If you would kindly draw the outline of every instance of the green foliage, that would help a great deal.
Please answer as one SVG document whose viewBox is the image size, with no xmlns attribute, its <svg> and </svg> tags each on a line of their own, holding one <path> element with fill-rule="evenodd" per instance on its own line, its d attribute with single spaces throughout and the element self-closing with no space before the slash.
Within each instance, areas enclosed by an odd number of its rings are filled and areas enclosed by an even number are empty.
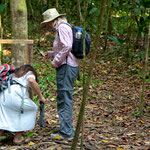
<svg viewBox="0 0 150 150">
<path fill-rule="evenodd" d="M 6 136 L 0 136 L 0 140 L 2 140 L 6 139 Z"/>
<path fill-rule="evenodd" d="M 31 137 L 36 133 L 32 132 L 29 132 L 27 136 L 27 137 Z"/>
<path fill-rule="evenodd" d="M 113 36 L 108 36 L 109 39 L 112 40 L 118 44 L 120 44 L 120 45 L 124 43 L 126 40 L 118 39 L 117 37 Z"/>
<path fill-rule="evenodd" d="M 98 8 L 92 8 L 89 12 L 90 15 L 94 13 L 97 13 L 99 11 Z"/>
<path fill-rule="evenodd" d="M 145 52 L 143 46 L 143 40 L 146 36 L 149 22 L 150 21 L 149 10 L 150 5 L 149 0 L 135 0 L 135 5 L 132 0 L 127 1 L 117 0 L 112 0 L 111 3 L 111 13 L 109 25 L 111 24 L 112 26 L 109 30 L 111 31 L 108 37 L 110 44 L 107 50 L 103 54 L 103 56 L 114 62 L 121 62 L 119 61 L 130 62 L 134 67 L 134 64 L 139 64 L 144 61 L 145 56 Z M 53 34 L 48 35 L 47 37 L 43 34 L 45 30 L 39 26 L 42 20 L 42 13 L 48 8 L 55 7 L 56 0 L 51 0 L 48 7 L 46 1 L 32 0 L 31 3 L 31 7 L 29 7 L 29 1 L 26 1 L 28 8 L 28 18 L 29 38 L 37 40 L 38 39 L 39 43 L 35 46 L 39 45 L 38 49 L 35 49 L 34 50 L 34 56 L 39 55 L 39 48 L 43 51 L 48 51 L 47 47 L 51 46 L 55 35 Z M 49 97 L 52 94 L 50 88 L 54 90 L 56 89 L 55 70 L 56 69 L 52 69 L 48 61 L 46 65 L 42 61 L 35 64 L 35 61 L 33 65 L 36 69 L 38 73 L 39 79 L 39 85 L 43 93 L 45 98 Z M 91 35 L 91 39 L 93 40 L 99 19 L 101 1 L 95 0 L 87 0 L 88 6 L 87 10 L 86 25 L 86 29 Z M 67 1 L 59 0 L 59 13 L 66 13 L 69 22 L 74 25 L 79 25 L 79 17 L 77 14 L 77 8 L 76 1 Z M 11 29 L 10 8 L 6 6 L 8 6 L 8 0 L 6 0 L 4 4 L 0 4 L 0 12 L 5 12 L 3 17 L 4 21 L 3 25 L 4 29 L 4 38 L 12 38 L 11 33 Z M 143 75 L 142 68 L 135 67 L 128 70 L 127 73 L 132 74 L 141 80 Z M 103 39 L 106 32 L 104 27 L 99 38 L 100 45 L 104 46 L 103 45 Z M 93 79 L 91 83 L 93 87 L 100 86 L 103 82 L 99 80 L 95 80 Z M 82 16 L 84 13 L 84 0 L 80 0 Z M 135 43 L 139 32 L 139 49 L 135 48 Z M 82 86 L 82 80 L 80 81 L 76 81 L 75 85 L 77 88 Z M 2 62 L 10 62 L 10 59 L 2 57 Z M 150 81 L 150 73 L 148 72 L 146 79 L 149 84 Z M 105 12 L 104 23 L 106 23 L 107 14 Z M 35 95 L 34 100 L 38 102 L 38 99 Z M 128 35 L 131 35 L 130 40 Z M 53 33 L 50 29 L 49 32 Z M 102 59 L 101 57 L 97 59 Z M 83 75 L 80 76 L 83 78 Z"/>
<path fill-rule="evenodd" d="M 7 4 L 0 4 L 0 10 L 1 14 L 3 10 L 4 12 L 5 7 L 6 9 Z"/>
<path fill-rule="evenodd" d="M 104 145 L 100 145 L 98 146 L 102 148 L 103 146 Z"/>
<path fill-rule="evenodd" d="M 49 91 L 52 91 L 49 89 L 53 89 L 54 92 L 56 89 L 56 82 L 55 69 L 52 68 L 50 64 L 50 62 L 46 64 L 42 62 L 37 62 L 39 63 L 34 63 L 33 66 L 36 70 L 38 74 L 39 84 L 39 86 L 42 92 L 44 97 L 47 98 L 53 94 Z M 38 105 L 38 100 L 37 96 L 34 96 L 34 100 Z"/>
<path fill-rule="evenodd" d="M 132 112 L 132 113 L 135 117 L 139 117 L 140 115 L 140 111 L 138 107 L 137 110 Z"/>
<path fill-rule="evenodd" d="M 144 7 L 146 8 L 150 8 L 150 4 L 149 0 L 143 0 L 141 1 Z"/>
</svg>

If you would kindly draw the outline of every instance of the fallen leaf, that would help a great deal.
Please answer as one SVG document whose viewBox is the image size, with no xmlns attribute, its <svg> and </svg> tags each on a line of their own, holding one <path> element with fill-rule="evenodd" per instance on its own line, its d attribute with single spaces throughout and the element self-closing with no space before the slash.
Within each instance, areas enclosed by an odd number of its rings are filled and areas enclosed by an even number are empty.
<svg viewBox="0 0 150 150">
<path fill-rule="evenodd" d="M 107 74 L 107 71 L 105 70 L 101 71 L 106 74 Z"/>
<path fill-rule="evenodd" d="M 119 145 L 114 143 L 110 143 L 107 145 L 117 146 Z"/>
<path fill-rule="evenodd" d="M 132 136 L 136 136 L 136 133 L 132 132 L 134 133 L 128 133 L 125 135 Z"/>
<path fill-rule="evenodd" d="M 145 141 L 143 142 L 147 145 L 150 145 L 150 141 Z"/>
<path fill-rule="evenodd" d="M 87 104 L 86 108 L 92 109 L 97 108 L 97 105 L 91 104 Z"/>
<path fill-rule="evenodd" d="M 56 123 L 57 121 L 49 119 L 47 119 L 48 124 Z"/>
<path fill-rule="evenodd" d="M 110 101 L 112 96 L 110 95 L 109 95 L 108 98 Z"/>
<path fill-rule="evenodd" d="M 31 141 L 30 142 L 28 145 L 30 146 L 35 145 L 35 143 Z"/>
<path fill-rule="evenodd" d="M 51 98 L 50 101 L 55 101 L 56 99 L 55 98 Z"/>
<path fill-rule="evenodd" d="M 109 139 L 113 139 L 118 140 L 120 138 L 116 137 L 112 137 Z"/>
<path fill-rule="evenodd" d="M 123 119 L 123 118 L 116 115 L 116 119 L 122 121 Z"/>
<path fill-rule="evenodd" d="M 58 121 L 52 120 L 50 120 L 51 122 L 56 123 Z"/>
<path fill-rule="evenodd" d="M 117 148 L 117 150 L 125 150 L 122 148 Z"/>
<path fill-rule="evenodd" d="M 39 51 L 42 56 L 46 56 L 45 55 L 43 51 Z"/>
<path fill-rule="evenodd" d="M 106 140 L 102 140 L 102 142 L 109 142 Z"/>
</svg>

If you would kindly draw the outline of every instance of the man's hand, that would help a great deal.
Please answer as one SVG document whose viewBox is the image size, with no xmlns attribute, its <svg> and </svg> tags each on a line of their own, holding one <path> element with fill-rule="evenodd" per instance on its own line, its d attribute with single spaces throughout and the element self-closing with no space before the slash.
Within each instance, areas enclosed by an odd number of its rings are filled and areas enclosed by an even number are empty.
<svg viewBox="0 0 150 150">
<path fill-rule="evenodd" d="M 44 52 L 45 58 L 46 59 L 48 59 L 48 52 Z"/>
</svg>

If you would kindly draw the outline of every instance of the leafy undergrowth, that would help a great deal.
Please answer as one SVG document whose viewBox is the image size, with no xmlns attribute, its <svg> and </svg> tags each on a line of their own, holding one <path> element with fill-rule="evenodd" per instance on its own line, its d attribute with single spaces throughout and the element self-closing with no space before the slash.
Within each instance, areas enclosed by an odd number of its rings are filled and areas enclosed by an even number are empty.
<svg viewBox="0 0 150 150">
<path fill-rule="evenodd" d="M 138 71 L 143 69 L 140 63 L 133 64 L 127 67 L 125 63 L 116 61 L 111 61 L 106 57 L 102 60 L 102 56 L 98 56 L 95 64 L 93 76 L 88 95 L 85 113 L 85 118 L 84 145 L 84 149 L 89 150 L 96 150 L 100 149 L 109 150 L 148 150 L 150 145 L 150 102 L 147 100 L 150 100 L 150 93 L 149 88 L 147 83 L 146 86 L 144 101 L 145 104 L 143 109 L 144 111 L 144 116 L 139 117 L 139 104 L 142 85 L 142 81 L 140 77 L 135 70 L 137 69 Z M 34 65 L 39 75 L 39 84 L 42 91 L 47 101 L 45 105 L 45 116 L 44 118 L 45 126 L 40 128 L 38 124 L 39 110 L 37 116 L 37 122 L 34 131 L 31 131 L 33 134 L 31 142 L 27 144 L 23 144 L 19 146 L 12 145 L 12 140 L 14 135 L 9 135 L 7 139 L 1 141 L 0 149 L 21 150 L 33 149 L 38 150 L 46 149 L 49 150 L 65 150 L 70 149 L 71 141 L 65 140 L 50 140 L 50 134 L 59 129 L 59 120 L 57 114 L 56 95 L 56 91 L 55 70 L 51 68 L 50 61 L 44 60 L 41 51 L 36 51 L 34 61 Z M 79 81 L 76 81 L 75 85 L 74 92 L 73 123 L 75 128 L 82 97 L 82 80 Z M 38 104 L 38 99 L 35 95 L 34 100 Z M 80 142 L 80 138 L 79 140 L 77 148 L 79 150 Z M 89 64 L 89 59 L 87 59 L 87 64 Z"/>
</svg>

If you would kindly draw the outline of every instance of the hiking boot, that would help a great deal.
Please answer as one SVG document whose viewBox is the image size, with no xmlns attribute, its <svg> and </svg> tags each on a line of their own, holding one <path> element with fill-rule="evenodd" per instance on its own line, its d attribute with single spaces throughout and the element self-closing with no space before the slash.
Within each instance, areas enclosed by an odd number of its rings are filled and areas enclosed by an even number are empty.
<svg viewBox="0 0 150 150">
<path fill-rule="evenodd" d="M 54 134 L 51 134 L 50 137 L 55 140 L 64 140 L 62 139 L 68 140 L 72 140 L 74 138 L 70 137 L 64 137 L 58 133 Z"/>
</svg>

